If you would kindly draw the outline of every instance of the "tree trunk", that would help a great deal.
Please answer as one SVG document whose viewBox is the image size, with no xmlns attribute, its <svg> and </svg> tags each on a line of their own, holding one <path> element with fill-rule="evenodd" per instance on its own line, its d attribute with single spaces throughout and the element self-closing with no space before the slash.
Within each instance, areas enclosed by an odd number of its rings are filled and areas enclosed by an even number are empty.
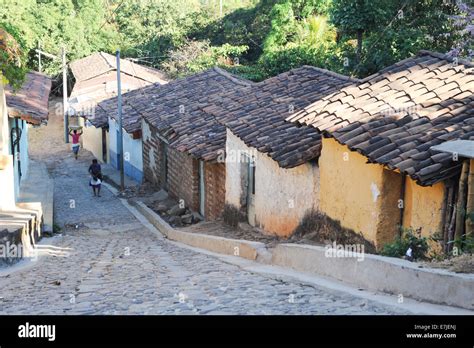
<svg viewBox="0 0 474 348">
<path fill-rule="evenodd" d="M 458 197 L 456 207 L 456 219 L 455 232 L 454 239 L 460 239 L 464 233 L 465 227 L 466 205 L 466 197 L 465 199 L 466 194 L 467 178 L 469 170 L 469 161 L 465 160 L 462 166 L 462 170 L 459 185 Z"/>
<path fill-rule="evenodd" d="M 451 220 L 452 212 L 455 208 L 453 207 L 455 206 L 454 201 L 454 185 L 450 184 L 447 188 L 447 198 L 445 202 L 445 209 L 443 231 L 443 242 L 442 240 L 443 245 L 443 249 L 446 254 L 448 251 L 449 231 Z"/>
<path fill-rule="evenodd" d="M 357 29 L 357 63 L 359 64 L 361 60 L 362 50 L 362 46 L 363 32 L 360 28 L 358 31 Z"/>
<path fill-rule="evenodd" d="M 469 175 L 467 181 L 467 194 L 466 213 L 465 232 L 466 236 L 472 235 L 474 228 L 474 221 L 471 220 L 470 215 L 474 213 L 474 159 L 470 159 Z"/>
</svg>

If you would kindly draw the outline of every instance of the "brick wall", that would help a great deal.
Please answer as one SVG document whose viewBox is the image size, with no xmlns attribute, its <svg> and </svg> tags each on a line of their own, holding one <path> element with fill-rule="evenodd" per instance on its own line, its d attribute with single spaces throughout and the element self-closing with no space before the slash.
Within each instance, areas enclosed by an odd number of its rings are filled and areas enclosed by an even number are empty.
<svg viewBox="0 0 474 348">
<path fill-rule="evenodd" d="M 162 142 L 157 136 L 157 130 L 150 125 L 145 121 L 142 125 L 146 128 L 146 132 L 144 135 L 142 143 L 143 143 L 143 173 L 145 180 L 151 183 L 160 188 L 162 188 L 164 183 L 161 176 L 162 170 Z"/>
<path fill-rule="evenodd" d="M 184 199 L 186 205 L 193 210 L 199 211 L 199 172 L 198 161 L 189 155 L 184 153 L 179 152 L 169 147 L 168 150 L 168 192 L 177 199 Z"/>
<path fill-rule="evenodd" d="M 214 220 L 220 217 L 222 214 L 225 203 L 225 163 L 212 163 L 206 162 L 204 167 L 205 189 L 205 210 L 206 220 Z"/>
<path fill-rule="evenodd" d="M 171 196 L 178 199 L 183 199 L 187 207 L 195 211 L 199 211 L 199 161 L 187 154 L 179 152 L 168 146 L 167 152 L 168 172 L 168 182 L 166 188 Z M 160 188 L 164 188 L 164 179 L 162 174 L 163 158 L 163 147 L 164 143 L 158 136 L 157 130 L 144 120 L 142 125 L 143 133 L 143 172 L 145 180 Z M 221 216 L 225 202 L 225 164 L 221 163 L 213 163 L 205 162 L 204 170 L 205 188 L 205 214 L 207 220 L 213 220 Z"/>
</svg>

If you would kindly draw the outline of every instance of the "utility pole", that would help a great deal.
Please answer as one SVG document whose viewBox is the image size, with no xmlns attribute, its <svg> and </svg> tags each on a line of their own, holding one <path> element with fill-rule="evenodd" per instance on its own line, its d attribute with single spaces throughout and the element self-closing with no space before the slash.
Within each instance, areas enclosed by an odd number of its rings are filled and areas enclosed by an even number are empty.
<svg viewBox="0 0 474 348">
<path fill-rule="evenodd" d="M 67 87 L 67 71 L 66 50 L 63 44 L 60 55 L 55 55 L 45 52 L 40 49 L 42 43 L 38 42 L 38 46 L 39 48 L 35 50 L 38 54 L 39 64 L 40 73 L 42 69 L 41 59 L 41 55 L 42 55 L 53 60 L 61 60 L 62 64 L 63 84 L 63 109 L 64 125 L 64 129 L 65 143 L 69 143 L 69 135 L 68 129 L 69 125 L 68 118 L 68 107 L 67 94 L 68 96 Z"/>
<path fill-rule="evenodd" d="M 63 108 L 64 124 L 64 128 L 65 144 L 69 143 L 69 128 L 68 111 L 67 90 L 67 72 L 66 51 L 65 47 L 63 44 L 61 54 L 62 52 L 62 64 L 63 86 Z"/>
<path fill-rule="evenodd" d="M 41 41 L 38 41 L 38 50 L 36 51 L 40 51 L 38 53 L 38 60 L 39 72 L 42 73 L 42 67 L 41 52 L 40 54 L 41 50 Z"/>
<path fill-rule="evenodd" d="M 117 104 L 118 110 L 119 130 L 118 149 L 119 156 L 120 178 L 121 188 L 123 191 L 125 187 L 124 180 L 124 167 L 123 144 L 123 130 L 122 107 L 121 81 L 120 58 L 120 50 L 117 50 L 116 53 L 117 78 L 117 94 L 118 106 Z"/>
</svg>

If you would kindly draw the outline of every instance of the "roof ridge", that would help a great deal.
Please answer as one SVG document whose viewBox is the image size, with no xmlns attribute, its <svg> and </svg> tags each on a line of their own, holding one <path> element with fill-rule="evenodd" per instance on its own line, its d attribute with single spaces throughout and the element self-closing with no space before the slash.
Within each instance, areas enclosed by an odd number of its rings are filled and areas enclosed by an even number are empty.
<svg viewBox="0 0 474 348">
<path fill-rule="evenodd" d="M 290 70 L 290 71 L 302 68 L 309 68 L 317 71 L 330 76 L 344 80 L 356 82 L 360 82 L 362 80 L 358 78 L 345 75 L 326 69 L 309 65 L 304 65 L 299 68 L 293 69 Z"/>
<path fill-rule="evenodd" d="M 115 70 L 118 68 L 115 66 L 110 64 L 106 56 L 104 55 L 110 55 L 112 57 L 114 56 L 112 55 L 102 51 L 99 51 L 99 55 L 103 58 L 106 63 L 111 69 Z"/>
<path fill-rule="evenodd" d="M 245 86 L 250 86 L 254 84 L 256 84 L 255 83 L 249 80 L 244 79 L 240 79 L 236 76 L 233 74 L 232 74 L 217 66 L 216 66 L 211 69 L 213 70 L 219 74 L 227 78 L 233 82 L 240 85 Z"/>
<path fill-rule="evenodd" d="M 432 51 L 426 50 L 420 50 L 417 55 L 418 56 L 424 55 L 428 55 L 444 60 L 448 60 L 446 61 L 453 62 L 455 58 L 456 59 L 458 64 L 462 64 L 467 66 L 470 67 L 474 67 L 474 62 L 470 61 L 466 59 L 450 56 L 450 55 Z"/>
</svg>

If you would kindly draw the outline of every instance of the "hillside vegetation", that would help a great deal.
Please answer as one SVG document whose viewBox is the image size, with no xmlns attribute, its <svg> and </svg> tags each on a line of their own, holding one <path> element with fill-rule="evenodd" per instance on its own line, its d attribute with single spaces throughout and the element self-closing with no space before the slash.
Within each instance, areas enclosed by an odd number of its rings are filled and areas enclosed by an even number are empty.
<svg viewBox="0 0 474 348">
<path fill-rule="evenodd" d="M 466 3 L 442 0 L 224 0 L 222 9 L 218 0 L 0 0 L 0 24 L 15 36 L 27 56 L 26 63 L 30 68 L 38 69 L 35 48 L 39 46 L 47 52 L 58 53 L 64 44 L 69 60 L 78 59 L 96 51 L 114 52 L 120 48 L 124 57 L 133 58 L 139 63 L 163 69 L 173 77 L 189 74 L 218 65 L 252 80 L 260 80 L 305 64 L 317 66 L 348 75 L 364 77 L 413 54 L 421 49 L 448 52 L 472 59 L 473 11 Z M 59 72 L 60 62 L 45 59 L 44 70 L 53 75 Z"/>
</svg>

